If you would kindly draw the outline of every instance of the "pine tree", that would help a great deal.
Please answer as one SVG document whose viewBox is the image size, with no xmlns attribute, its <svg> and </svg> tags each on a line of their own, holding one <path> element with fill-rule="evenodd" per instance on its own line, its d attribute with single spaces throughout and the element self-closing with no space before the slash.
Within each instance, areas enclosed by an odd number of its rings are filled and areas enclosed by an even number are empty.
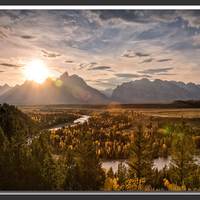
<svg viewBox="0 0 200 200">
<path fill-rule="evenodd" d="M 12 181 L 17 179 L 15 177 L 16 174 L 13 170 L 12 155 L 11 151 L 10 144 L 1 127 L 0 125 L 0 190 L 5 190 L 14 189 L 15 187 L 15 183 Z"/>
<path fill-rule="evenodd" d="M 196 164 L 195 165 L 196 160 L 194 156 L 195 154 L 195 142 L 192 137 L 192 136 L 185 132 L 186 133 L 181 133 L 175 138 L 174 139 L 172 143 L 172 158 L 170 163 L 171 175 L 171 179 L 175 182 L 180 186 L 184 184 L 189 187 L 194 187 L 191 185 L 195 176 Z"/>
<path fill-rule="evenodd" d="M 77 180 L 78 185 L 78 189 L 83 190 L 98 190 L 103 186 L 105 179 L 105 173 L 101 166 L 98 155 L 96 154 L 96 150 L 94 145 L 93 145 L 91 137 L 89 133 L 86 133 L 86 135 L 83 135 L 79 138 L 80 140 L 79 144 L 77 144 L 76 153 L 76 164 L 77 166 L 76 171 L 76 175 L 78 175 Z"/>
<path fill-rule="evenodd" d="M 71 190 L 76 189 L 76 185 L 77 185 L 75 178 L 75 158 L 74 151 L 71 147 L 71 142 L 69 138 L 68 137 L 66 143 L 65 141 L 65 145 L 63 148 L 62 154 L 58 160 L 58 164 L 56 172 L 56 177 L 55 177 L 57 184 L 58 185 L 54 188 L 57 190 Z"/>
<path fill-rule="evenodd" d="M 140 178 L 146 177 L 147 182 L 150 177 L 151 173 L 151 169 L 153 165 L 152 154 L 152 153 L 150 150 L 150 145 L 149 147 L 150 142 L 149 137 L 145 135 L 142 124 L 141 123 L 137 126 L 137 130 L 134 133 L 133 142 L 131 148 L 131 152 L 130 161 L 126 163 L 129 165 L 129 177 L 131 178 L 137 177 L 139 183 Z"/>
<path fill-rule="evenodd" d="M 118 172 L 117 170 L 118 183 L 120 186 L 125 184 L 126 179 L 127 181 L 128 168 L 124 165 L 126 164 L 122 164 L 122 161 L 119 165 L 118 163 Z"/>
</svg>

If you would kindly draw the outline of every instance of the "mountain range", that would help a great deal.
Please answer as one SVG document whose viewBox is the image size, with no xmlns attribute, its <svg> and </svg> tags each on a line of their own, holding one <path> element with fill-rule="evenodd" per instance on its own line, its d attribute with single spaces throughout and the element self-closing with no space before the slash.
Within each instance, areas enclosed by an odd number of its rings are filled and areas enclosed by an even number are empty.
<svg viewBox="0 0 200 200">
<path fill-rule="evenodd" d="M 110 101 L 108 97 L 101 93 L 97 90 L 87 85 L 83 79 L 76 75 L 69 76 L 67 72 L 66 72 L 54 81 L 50 78 L 48 78 L 41 84 L 36 82 L 32 80 L 26 80 L 22 85 L 18 85 L 6 92 L 0 96 L 0 103 L 19 104 L 75 104 L 84 103 L 88 104 L 93 103 L 109 103 Z"/>
<path fill-rule="evenodd" d="M 4 86 L 0 86 L 0 103 L 19 104 L 74 104 L 109 103 L 113 102 L 124 103 L 159 103 L 172 102 L 178 100 L 200 100 L 200 86 L 190 82 L 186 84 L 182 82 L 170 81 L 164 81 L 156 78 L 152 83 L 149 79 L 145 78 L 138 80 L 123 83 L 117 86 L 114 90 L 110 88 L 105 90 L 99 91 L 89 86 L 80 76 L 74 75 L 68 76 L 70 75 L 66 72 L 54 81 L 51 78 L 47 78 L 42 84 L 34 81 L 27 80 L 21 85 L 16 85 L 15 87 L 11 87 L 6 84 Z"/>
<path fill-rule="evenodd" d="M 0 96 L 5 93 L 11 89 L 13 88 L 6 84 L 2 86 L 0 86 Z"/>
<path fill-rule="evenodd" d="M 142 78 L 144 79 L 122 83 L 119 87 L 119 84 L 116 89 L 114 89 L 110 100 L 117 101 L 120 103 L 151 103 L 172 102 L 178 100 L 199 100 L 200 98 L 200 86 L 193 83 L 190 83 L 186 84 L 182 82 L 170 81 L 163 81 L 159 79 L 156 79 L 152 82 L 146 78 Z"/>
<path fill-rule="evenodd" d="M 110 98 L 113 92 L 113 89 L 112 88 L 108 88 L 104 90 L 98 90 L 105 95 L 109 98 Z"/>
</svg>

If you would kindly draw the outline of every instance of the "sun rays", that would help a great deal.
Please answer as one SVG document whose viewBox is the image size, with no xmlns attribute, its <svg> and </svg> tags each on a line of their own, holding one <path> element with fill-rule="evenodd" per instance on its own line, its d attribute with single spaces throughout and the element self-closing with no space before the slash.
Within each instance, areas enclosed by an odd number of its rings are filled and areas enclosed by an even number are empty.
<svg viewBox="0 0 200 200">
<path fill-rule="evenodd" d="M 41 60 L 34 60 L 28 64 L 27 65 L 24 70 L 25 77 L 29 80 L 33 80 L 39 83 L 40 83 L 44 82 L 46 78 L 47 78 L 49 74 L 49 70 L 48 69 L 45 65 Z"/>
</svg>

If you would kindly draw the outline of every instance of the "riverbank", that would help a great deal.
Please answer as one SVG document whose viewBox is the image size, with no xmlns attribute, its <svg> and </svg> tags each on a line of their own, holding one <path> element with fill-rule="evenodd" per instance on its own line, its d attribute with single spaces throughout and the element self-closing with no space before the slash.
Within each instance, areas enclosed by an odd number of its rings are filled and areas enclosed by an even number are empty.
<svg viewBox="0 0 200 200">
<path fill-rule="evenodd" d="M 82 116 L 70 122 L 68 122 L 61 124 L 56 125 L 48 128 L 48 130 L 56 130 L 63 127 L 63 126 L 66 127 L 70 125 L 70 126 L 74 126 L 72 125 L 79 123 L 84 123 L 85 121 L 89 121 L 87 120 L 92 116 L 86 115 L 80 115 Z"/>
</svg>

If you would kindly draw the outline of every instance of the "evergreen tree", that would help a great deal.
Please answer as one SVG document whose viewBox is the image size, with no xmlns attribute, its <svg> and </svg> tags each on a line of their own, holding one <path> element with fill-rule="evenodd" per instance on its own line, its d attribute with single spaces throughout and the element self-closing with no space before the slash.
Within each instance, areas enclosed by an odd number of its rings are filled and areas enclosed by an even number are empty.
<svg viewBox="0 0 200 200">
<path fill-rule="evenodd" d="M 195 165 L 196 159 L 194 155 L 195 155 L 195 142 L 192 137 L 192 136 L 185 132 L 186 133 L 181 133 L 176 137 L 174 139 L 172 143 L 172 158 L 170 164 L 171 175 L 171 179 L 173 182 L 177 182 L 178 185 L 181 186 L 184 184 L 188 187 L 193 187 L 192 182 L 193 184 L 193 180 L 195 177 L 195 171 L 197 168 L 196 163 Z"/>
<path fill-rule="evenodd" d="M 12 159 L 12 154 L 10 146 L 10 144 L 1 127 L 0 125 L 0 190 L 7 190 L 14 189 L 15 187 L 15 182 L 12 180 L 16 180 L 16 173 L 14 173 Z"/>
<path fill-rule="evenodd" d="M 142 124 L 141 123 L 137 126 L 137 130 L 134 133 L 133 141 L 131 147 L 131 152 L 130 161 L 126 163 L 129 165 L 129 177 L 131 178 L 137 177 L 139 183 L 140 178 L 146 177 L 145 178 L 147 179 L 147 183 L 149 179 L 151 174 L 151 169 L 153 165 L 152 154 L 150 150 L 150 146 L 149 145 L 150 141 L 148 136 L 146 135 L 145 134 L 143 130 Z"/>
<path fill-rule="evenodd" d="M 42 133 L 41 132 L 38 139 L 34 139 L 31 144 L 30 146 L 31 150 L 30 162 L 34 162 L 33 163 L 31 167 L 31 171 L 32 169 L 34 173 L 35 171 L 35 176 L 33 177 L 32 184 L 36 186 L 34 187 L 39 189 L 37 190 L 52 190 L 52 189 L 54 185 L 54 177 L 56 168 L 56 164 L 54 159 L 52 157 L 50 149 L 46 140 Z"/>
<path fill-rule="evenodd" d="M 117 170 L 118 183 L 120 186 L 125 184 L 126 179 L 127 181 L 128 168 L 124 165 L 126 164 L 122 164 L 122 161 L 119 165 L 118 163 L 118 172 Z"/>
<path fill-rule="evenodd" d="M 98 190 L 103 186 L 105 179 L 105 173 L 101 166 L 98 155 L 96 154 L 96 150 L 94 145 L 93 145 L 91 137 L 89 133 L 86 133 L 86 135 L 82 135 L 79 139 L 80 139 L 80 141 L 77 145 L 76 152 L 76 163 L 77 167 L 76 170 L 76 174 L 78 175 L 77 179 L 78 187 L 79 190 Z"/>
<path fill-rule="evenodd" d="M 71 147 L 71 142 L 69 137 L 65 143 L 65 147 L 64 145 L 62 153 L 58 160 L 58 164 L 56 172 L 56 176 L 55 178 L 57 183 L 56 190 L 71 190 L 76 189 L 76 184 L 77 186 L 75 179 L 75 158 L 74 151 Z"/>
</svg>

